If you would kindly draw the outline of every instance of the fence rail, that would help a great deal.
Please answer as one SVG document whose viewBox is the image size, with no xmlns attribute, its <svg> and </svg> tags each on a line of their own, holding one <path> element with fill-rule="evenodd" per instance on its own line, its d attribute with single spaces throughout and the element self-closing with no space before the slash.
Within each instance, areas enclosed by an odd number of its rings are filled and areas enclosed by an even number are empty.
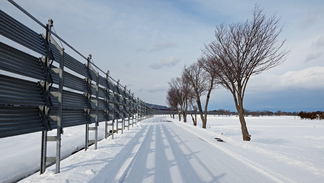
<svg viewBox="0 0 324 183">
<path fill-rule="evenodd" d="M 51 32 L 53 21 L 49 20 L 45 27 L 44 34 L 37 33 L 1 10 L 0 11 L 0 35 L 5 37 L 41 55 L 36 57 L 4 43 L 0 41 L 0 138 L 42 131 L 41 174 L 45 171 L 47 163 L 56 163 L 56 173 L 60 173 L 60 149 L 62 129 L 68 127 L 79 125 L 85 125 L 86 130 L 85 145 L 86 151 L 90 143 L 95 143 L 95 150 L 97 147 L 97 127 L 100 122 L 105 122 L 105 137 L 113 136 L 115 130 L 123 132 L 125 128 L 131 126 L 139 120 L 148 115 L 151 109 L 142 101 L 134 97 L 134 94 L 124 86 L 109 76 L 109 72 L 102 74 L 92 67 L 97 67 L 91 61 L 91 54 L 83 63 L 66 53 L 64 49 L 57 44 Z M 57 143 L 56 148 L 56 157 L 47 157 L 47 142 L 54 141 Z M 54 129 L 58 130 L 56 136 L 48 136 L 47 132 Z M 89 131 L 95 131 L 95 139 L 89 139 Z"/>
</svg>

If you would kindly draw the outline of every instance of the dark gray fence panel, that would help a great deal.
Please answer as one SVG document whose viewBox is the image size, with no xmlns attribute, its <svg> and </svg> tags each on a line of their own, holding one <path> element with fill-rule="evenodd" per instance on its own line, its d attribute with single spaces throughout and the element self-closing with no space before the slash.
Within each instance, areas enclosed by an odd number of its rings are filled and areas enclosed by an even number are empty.
<svg viewBox="0 0 324 183">
<path fill-rule="evenodd" d="M 44 126 L 41 121 L 39 109 L 38 107 L 20 106 L 10 106 L 0 105 L 0 138 L 7 137 L 15 135 L 19 135 L 29 133 L 38 132 L 44 130 L 45 130 Z"/>
<path fill-rule="evenodd" d="M 40 106 L 44 106 L 46 104 L 43 98 L 42 93 L 42 92 L 38 83 L 32 82 L 3 75 L 0 74 L 0 105 L 2 104 L 19 105 Z"/>
<path fill-rule="evenodd" d="M 109 121 L 109 120 L 106 115 L 105 115 L 103 110 L 99 110 L 98 113 L 98 120 L 99 122 L 104 121 Z"/>
<path fill-rule="evenodd" d="M 99 101 L 99 104 L 98 109 L 101 110 L 106 110 L 107 109 L 107 105 L 106 101 L 105 101 L 101 99 L 97 100 Z"/>
<path fill-rule="evenodd" d="M 87 92 L 86 82 L 84 78 L 83 79 L 71 74 L 67 72 L 64 72 L 64 84 L 62 84 L 66 87 L 82 92 Z M 56 83 L 56 79 L 52 79 L 55 81 Z"/>
<path fill-rule="evenodd" d="M 54 44 L 50 42 L 49 46 L 51 51 L 52 57 L 53 55 L 53 60 L 59 61 L 60 59 L 61 61 L 61 55 L 60 51 Z"/>
<path fill-rule="evenodd" d="M 107 81 L 107 88 L 112 91 L 115 91 L 115 86 L 111 81 Z"/>
<path fill-rule="evenodd" d="M 95 140 L 90 140 L 88 135 L 90 130 L 94 130 L 96 135 L 98 123 L 106 120 L 105 127 L 105 137 L 107 137 L 108 124 L 114 129 L 114 120 L 116 120 L 117 131 L 120 130 L 117 123 L 122 123 L 122 131 L 125 126 L 125 121 L 128 121 L 128 129 L 130 124 L 130 119 L 136 114 L 140 119 L 147 114 L 147 109 L 141 101 L 134 98 L 126 88 L 109 76 L 109 72 L 105 73 L 101 76 L 99 71 L 104 72 L 91 62 L 91 54 L 87 59 L 55 34 L 51 32 L 52 22 L 50 19 L 46 26 L 42 25 L 45 29 L 46 35 L 44 36 L 35 32 L 0 10 L 0 34 L 23 46 L 40 54 L 39 59 L 10 46 L 0 42 L 0 70 L 9 72 L 11 74 L 0 74 L 0 138 L 29 133 L 38 132 L 42 131 L 41 174 L 45 171 L 46 163 L 47 159 L 56 159 L 56 173 L 59 173 L 61 132 L 63 128 L 80 125 L 85 125 L 86 129 L 86 138 L 85 149 L 95 141 L 95 150 L 97 146 L 97 135 Z M 47 132 L 53 129 L 57 129 L 57 136 L 49 138 L 52 140 L 56 138 L 57 146 L 56 157 L 47 157 L 46 152 L 47 136 Z M 51 34 L 53 34 L 64 43 L 86 60 L 86 65 L 65 52 L 64 48 L 60 47 Z M 89 127 L 93 122 L 96 127 Z"/>
<path fill-rule="evenodd" d="M 94 72 L 94 68 L 90 67 L 89 71 L 88 72 L 89 75 L 91 79 L 95 82 L 97 81 L 97 75 L 95 70 Z"/>
<path fill-rule="evenodd" d="M 63 106 L 64 108 L 77 109 L 84 109 L 88 107 L 86 102 L 84 98 L 85 98 L 84 94 L 81 94 L 64 90 L 63 93 Z M 56 98 L 55 93 L 56 92 L 58 92 L 58 89 L 56 88 L 52 88 L 51 94 L 51 98 L 52 99 L 53 106 L 58 106 L 57 96 Z"/>
<path fill-rule="evenodd" d="M 65 67 L 66 67 L 79 74 L 85 77 L 89 77 L 87 72 L 87 68 L 86 65 L 80 62 L 68 54 L 67 53 L 64 55 L 64 59 Z"/>
<path fill-rule="evenodd" d="M 106 78 L 105 78 L 100 75 L 99 76 L 99 83 L 102 87 L 107 88 L 108 88 L 107 82 Z"/>
<path fill-rule="evenodd" d="M 8 15 L 1 10 L 0 11 L 0 34 L 24 46 L 42 55 L 46 55 L 45 49 L 43 46 L 43 41 L 41 36 L 32 30 Z"/>
<path fill-rule="evenodd" d="M 99 87 L 99 93 L 98 94 L 100 98 L 106 98 L 106 89 L 104 88 Z"/>
<path fill-rule="evenodd" d="M 86 115 L 84 109 L 64 109 L 63 111 L 62 126 L 63 128 L 75 126 L 86 124 L 88 123 L 88 120 Z M 57 128 L 56 117 L 57 116 L 51 116 L 50 121 L 51 126 L 53 129 Z M 51 113 L 57 114 L 57 108 L 53 108 L 52 110 L 51 108 Z"/>
<path fill-rule="evenodd" d="M 29 77 L 35 78 L 39 80 L 45 80 L 44 71 L 43 73 L 42 65 L 39 60 L 39 59 L 35 57 L 25 53 L 21 51 L 11 47 L 5 44 L 0 42 L 0 59 L 1 63 L 0 65 L 0 69 L 17 74 L 23 75 Z"/>
</svg>

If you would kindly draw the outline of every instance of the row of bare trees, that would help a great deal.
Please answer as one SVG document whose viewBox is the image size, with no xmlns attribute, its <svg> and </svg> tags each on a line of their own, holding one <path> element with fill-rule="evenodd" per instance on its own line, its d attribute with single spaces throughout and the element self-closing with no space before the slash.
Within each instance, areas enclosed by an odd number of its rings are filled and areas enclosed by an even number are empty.
<svg viewBox="0 0 324 183">
<path fill-rule="evenodd" d="M 170 88 L 168 92 L 167 99 L 169 106 L 178 109 L 179 121 L 183 115 L 183 121 L 186 122 L 188 107 L 195 108 L 195 104 L 199 111 L 202 122 L 202 127 L 206 129 L 207 119 L 207 109 L 211 92 L 218 85 L 219 85 L 230 91 L 233 97 L 236 108 L 238 112 L 241 125 L 242 135 L 244 141 L 250 141 L 251 137 L 248 131 L 244 115 L 243 99 L 244 99 L 247 84 L 251 76 L 259 74 L 264 71 L 272 68 L 278 65 L 284 61 L 284 57 L 287 55 L 287 51 L 281 51 L 285 41 L 278 41 L 278 37 L 282 30 L 279 24 L 278 19 L 274 16 L 267 18 L 261 9 L 256 5 L 253 12 L 253 19 L 242 23 L 238 23 L 227 25 L 223 24 L 216 27 L 215 34 L 215 40 L 205 46 L 202 51 L 202 55 L 197 62 L 189 66 L 184 67 L 181 77 L 173 79 L 169 82 Z M 201 101 L 201 97 L 206 94 L 205 106 L 203 107 Z"/>
<path fill-rule="evenodd" d="M 183 121 L 187 123 L 187 114 L 188 108 L 196 114 L 198 109 L 202 123 L 202 128 L 206 128 L 207 120 L 207 109 L 211 93 L 217 84 L 214 74 L 207 71 L 203 69 L 202 64 L 198 62 L 193 64 L 189 66 L 185 66 L 181 76 L 171 80 L 169 83 L 170 88 L 167 95 L 167 101 L 170 107 L 176 108 L 178 112 L 179 120 L 181 120 L 181 116 L 183 117 Z M 205 102 L 205 106 L 202 106 L 201 95 L 207 94 L 206 100 Z M 197 124 L 197 118 L 192 116 L 193 122 L 196 127 Z"/>
<path fill-rule="evenodd" d="M 298 113 L 298 116 L 302 119 L 309 119 L 313 120 L 314 119 L 318 119 L 323 120 L 324 118 L 324 112 L 320 111 L 316 112 L 304 112 L 302 111 Z"/>
</svg>

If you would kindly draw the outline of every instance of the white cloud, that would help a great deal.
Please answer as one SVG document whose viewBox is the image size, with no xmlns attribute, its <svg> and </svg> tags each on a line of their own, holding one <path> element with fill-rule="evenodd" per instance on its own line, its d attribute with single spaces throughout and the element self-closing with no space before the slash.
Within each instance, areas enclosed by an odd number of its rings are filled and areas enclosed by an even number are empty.
<svg viewBox="0 0 324 183">
<path fill-rule="evenodd" d="M 147 90 L 150 92 L 166 92 L 168 87 L 167 86 L 167 85 L 156 84 L 154 85 L 150 88 Z"/>
<path fill-rule="evenodd" d="M 156 44 L 155 44 L 151 50 L 149 51 L 159 51 L 170 48 L 174 48 L 178 46 L 174 43 L 168 42 L 160 42 Z"/>
<path fill-rule="evenodd" d="M 311 44 L 310 48 L 306 57 L 306 62 L 307 62 L 321 58 L 324 54 L 324 36 L 322 36 L 322 37 L 314 39 L 314 40 Z"/>
<path fill-rule="evenodd" d="M 314 60 L 319 58 L 324 54 L 321 52 L 316 52 L 308 54 L 306 58 L 306 62 L 308 62 L 312 60 Z"/>
<path fill-rule="evenodd" d="M 289 71 L 282 75 L 266 74 L 261 74 L 257 76 L 252 77 L 248 86 L 247 91 L 251 92 L 258 91 L 277 91 L 289 89 L 319 89 L 324 88 L 324 67 L 317 66 L 295 71 Z"/>
<path fill-rule="evenodd" d="M 163 67 L 172 67 L 174 66 L 180 62 L 180 58 L 172 56 L 168 57 L 167 59 L 163 59 L 150 65 L 149 66 L 153 69 L 161 69 Z"/>
<path fill-rule="evenodd" d="M 322 37 L 317 40 L 317 41 L 312 44 L 312 46 L 316 49 L 323 49 L 324 47 L 324 36 L 322 36 Z"/>
<path fill-rule="evenodd" d="M 303 70 L 297 71 L 290 71 L 281 76 L 280 77 L 280 84 L 282 87 L 297 88 L 306 88 L 304 89 L 311 88 L 324 88 L 324 67 L 316 66 L 318 67 L 313 67 L 307 68 Z"/>
<path fill-rule="evenodd" d="M 316 6 L 318 7 L 313 7 L 313 9 L 310 9 L 308 12 L 301 21 L 301 25 L 303 28 L 312 26 L 317 23 L 321 22 L 324 17 L 324 13 L 323 12 L 324 8 L 321 6 Z"/>
</svg>

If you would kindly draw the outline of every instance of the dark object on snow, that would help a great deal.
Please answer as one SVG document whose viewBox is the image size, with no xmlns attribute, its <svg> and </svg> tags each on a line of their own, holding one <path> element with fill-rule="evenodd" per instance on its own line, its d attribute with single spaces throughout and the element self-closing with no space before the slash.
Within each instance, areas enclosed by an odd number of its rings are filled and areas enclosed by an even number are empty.
<svg viewBox="0 0 324 183">
<path fill-rule="evenodd" d="M 220 142 L 226 142 L 220 138 L 218 138 L 216 137 L 215 139 Z"/>
</svg>

